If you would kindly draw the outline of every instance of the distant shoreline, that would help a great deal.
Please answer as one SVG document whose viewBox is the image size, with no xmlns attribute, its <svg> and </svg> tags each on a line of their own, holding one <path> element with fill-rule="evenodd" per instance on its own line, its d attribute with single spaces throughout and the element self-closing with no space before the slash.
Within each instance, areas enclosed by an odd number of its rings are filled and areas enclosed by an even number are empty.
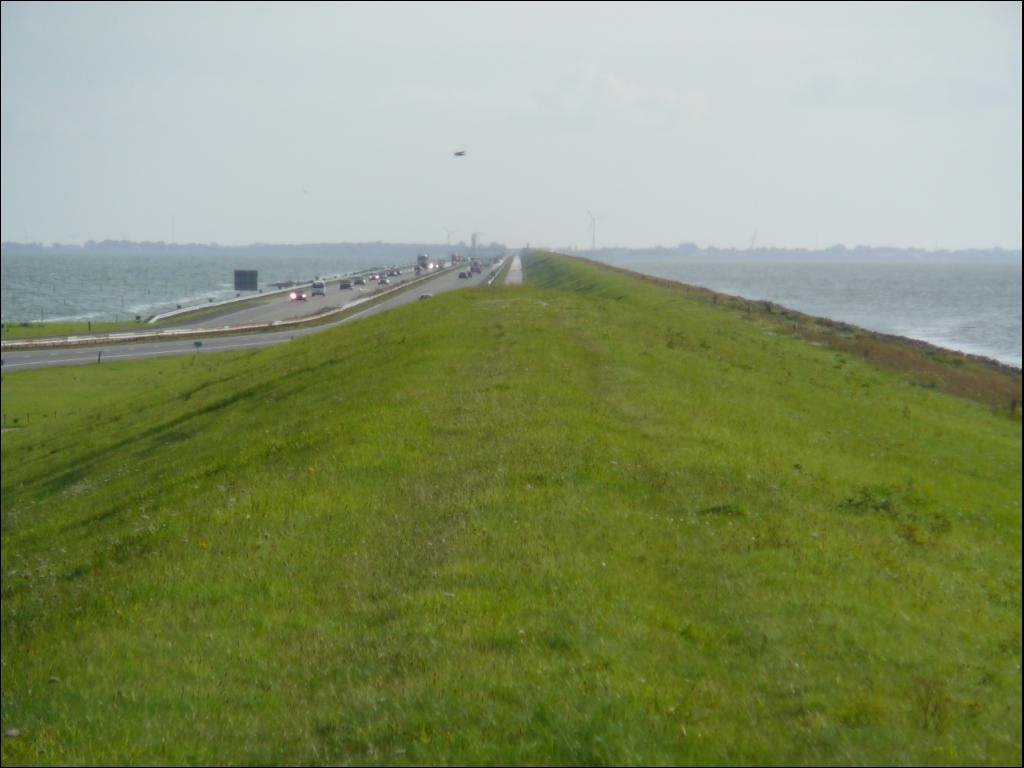
<svg viewBox="0 0 1024 768">
<path fill-rule="evenodd" d="M 752 248 L 721 247 L 712 245 L 700 246 L 694 243 L 681 243 L 674 246 L 611 246 L 594 249 L 574 248 L 553 248 L 568 255 L 600 261 L 605 258 L 628 256 L 632 258 L 729 258 L 739 257 L 756 259 L 789 256 L 796 258 L 890 258 L 896 256 L 992 256 L 1021 261 L 1022 248 L 982 247 L 949 249 L 889 246 L 844 245 L 840 244 L 819 248 L 760 246 Z M 89 253 L 126 253 L 153 254 L 172 252 L 209 251 L 221 253 L 236 251 L 274 252 L 283 250 L 308 252 L 338 249 L 365 252 L 380 249 L 415 249 L 440 252 L 450 251 L 461 252 L 474 248 L 465 242 L 451 243 L 368 241 L 364 242 L 274 243 L 221 244 L 214 243 L 114 240 L 108 239 L 77 244 L 6 241 L 0 243 L 0 254 L 65 253 L 70 255 Z M 477 251 L 486 252 L 499 248 L 503 250 L 521 250 L 517 247 L 493 242 L 475 245 Z"/>
</svg>

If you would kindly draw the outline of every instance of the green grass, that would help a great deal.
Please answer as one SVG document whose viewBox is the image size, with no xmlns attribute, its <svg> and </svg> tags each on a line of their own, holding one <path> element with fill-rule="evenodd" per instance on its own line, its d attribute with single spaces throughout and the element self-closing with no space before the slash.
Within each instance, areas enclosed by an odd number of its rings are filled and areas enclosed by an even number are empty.
<svg viewBox="0 0 1024 768">
<path fill-rule="evenodd" d="M 510 272 L 512 264 L 514 260 L 514 256 L 509 256 L 504 261 L 498 273 L 495 277 L 493 284 L 498 285 L 504 285 L 507 279 L 508 273 Z"/>
<path fill-rule="evenodd" d="M 4 340 L 16 340 L 46 338 L 57 338 L 75 335 L 106 334 L 121 331 L 131 331 L 136 332 L 153 331 L 180 323 L 183 319 L 194 320 L 205 317 L 211 317 L 275 300 L 273 295 L 255 295 L 245 301 L 230 304 L 196 305 L 171 317 L 152 323 L 136 321 L 108 322 L 83 322 L 5 323 L 2 328 L 2 335 Z"/>
<path fill-rule="evenodd" d="M 20 323 L 4 323 L 2 327 L 2 338 L 14 340 L 59 337 L 92 333 L 108 333 L 129 330 L 135 331 L 147 326 L 138 322 L 57 322 L 33 323 L 24 322 Z"/>
<path fill-rule="evenodd" d="M 454 292 L 264 351 L 5 374 L 3 410 L 40 415 L 3 438 L 2 699 L 3 762 L 8 763 L 622 763 L 965 764 L 1019 763 L 1021 756 L 1021 422 L 782 332 L 770 320 L 580 261 L 535 254 L 525 260 L 526 286 Z"/>
</svg>

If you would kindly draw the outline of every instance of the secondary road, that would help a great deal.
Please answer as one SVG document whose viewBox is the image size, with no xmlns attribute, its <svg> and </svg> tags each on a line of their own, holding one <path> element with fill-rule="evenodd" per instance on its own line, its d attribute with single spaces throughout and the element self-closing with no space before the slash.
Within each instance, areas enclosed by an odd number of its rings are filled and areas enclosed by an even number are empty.
<svg viewBox="0 0 1024 768">
<path fill-rule="evenodd" d="M 467 279 L 459 279 L 460 265 L 394 294 L 374 305 L 336 321 L 310 327 L 300 327 L 279 331 L 213 336 L 202 339 L 200 347 L 193 339 L 119 343 L 30 350 L 6 351 L 2 354 L 4 372 L 44 367 L 94 364 L 119 360 L 126 360 L 261 347 L 286 342 L 300 336 L 317 333 L 340 324 L 380 313 L 417 300 L 425 293 L 433 295 L 461 288 L 486 284 L 487 273 L 473 274 Z M 369 294 L 352 289 L 339 289 L 337 280 L 328 284 L 326 297 L 311 297 L 305 302 L 292 302 L 287 293 L 270 297 L 266 301 L 218 314 L 174 325 L 180 329 L 217 328 L 311 316 L 327 310 L 346 306 Z M 401 275 L 405 282 L 414 279 L 414 275 Z"/>
<path fill-rule="evenodd" d="M 521 285 L 523 281 L 522 278 L 522 267 L 519 255 L 518 254 L 513 257 L 509 272 L 507 274 L 505 282 L 506 285 Z"/>
</svg>

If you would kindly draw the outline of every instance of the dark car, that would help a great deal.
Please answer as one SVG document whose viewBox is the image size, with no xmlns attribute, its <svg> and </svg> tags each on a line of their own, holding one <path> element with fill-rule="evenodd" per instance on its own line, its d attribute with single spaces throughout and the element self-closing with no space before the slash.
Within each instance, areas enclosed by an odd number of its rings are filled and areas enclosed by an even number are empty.
<svg viewBox="0 0 1024 768">
<path fill-rule="evenodd" d="M 305 291 L 299 290 L 293 290 L 290 294 L 290 301 L 306 301 L 308 297 Z"/>
<path fill-rule="evenodd" d="M 463 271 L 459 273 L 458 278 L 461 279 L 468 279 L 470 276 L 470 274 L 464 271 Z"/>
<path fill-rule="evenodd" d="M 339 289 L 352 289 L 353 285 L 352 281 L 347 279 L 341 281 L 339 285 Z"/>
</svg>

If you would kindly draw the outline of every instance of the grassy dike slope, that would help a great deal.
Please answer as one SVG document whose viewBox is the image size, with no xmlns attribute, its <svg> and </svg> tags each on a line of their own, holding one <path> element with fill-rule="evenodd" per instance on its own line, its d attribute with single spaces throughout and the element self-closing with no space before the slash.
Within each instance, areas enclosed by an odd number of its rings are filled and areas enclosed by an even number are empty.
<svg viewBox="0 0 1024 768">
<path fill-rule="evenodd" d="M 1021 756 L 1021 424 L 980 405 L 926 389 L 831 350 L 779 334 L 761 320 L 621 273 L 549 254 L 531 254 L 524 287 L 459 291 L 261 352 L 5 374 L 4 410 L 33 414 L 28 428 L 3 435 L 2 713 L 4 763 L 1019 763 Z"/>
</svg>

